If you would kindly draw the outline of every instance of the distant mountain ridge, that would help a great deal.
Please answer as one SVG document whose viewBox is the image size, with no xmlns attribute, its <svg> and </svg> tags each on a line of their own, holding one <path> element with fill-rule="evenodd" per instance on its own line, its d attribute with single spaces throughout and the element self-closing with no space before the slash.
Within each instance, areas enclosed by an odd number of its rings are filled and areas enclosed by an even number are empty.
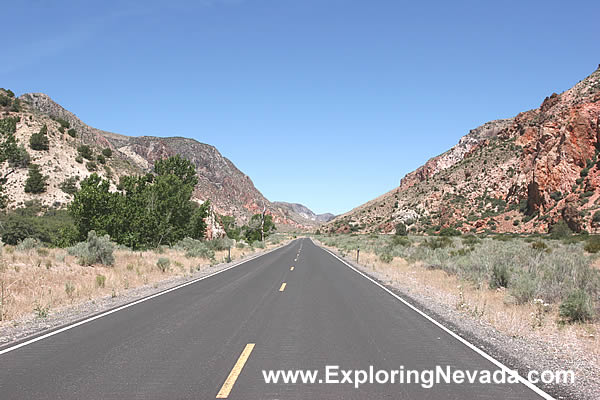
<svg viewBox="0 0 600 400">
<path fill-rule="evenodd" d="M 554 224 L 564 220 L 573 231 L 600 232 L 600 69 L 599 69 L 567 91 L 546 97 L 538 109 L 523 112 L 512 118 L 492 121 L 472 130 L 447 152 L 432 158 L 402 179 L 399 187 L 328 222 L 323 229 L 334 232 L 394 232 L 396 224 L 404 223 L 417 232 L 436 232 L 445 227 L 453 228 L 465 232 L 549 232 Z"/>
<path fill-rule="evenodd" d="M 274 206 L 278 207 L 300 216 L 307 220 L 317 224 L 327 222 L 335 218 L 335 215 L 330 213 L 316 214 L 311 210 L 307 207 L 301 204 L 297 203 L 291 203 L 285 202 L 277 201 L 273 202 Z"/>
<path fill-rule="evenodd" d="M 88 126 L 75 115 L 52 100 L 48 95 L 41 93 L 27 93 L 19 97 L 21 107 L 18 112 L 9 109 L 1 110 L 4 116 L 19 116 L 16 136 L 20 143 L 26 147 L 32 157 L 32 161 L 41 165 L 43 173 L 49 177 L 47 192 L 35 195 L 24 193 L 23 188 L 28 169 L 19 169 L 9 176 L 8 186 L 9 208 L 21 207 L 25 201 L 36 199 L 49 206 L 60 206 L 69 203 L 72 197 L 60 190 L 60 185 L 65 179 L 76 176 L 80 180 L 94 172 L 113 181 L 113 188 L 121 175 L 143 173 L 151 170 L 156 160 L 178 154 L 191 161 L 196 167 L 199 180 L 193 196 L 198 201 L 210 200 L 214 211 L 220 214 L 235 216 L 239 223 L 245 223 L 252 214 L 264 211 L 272 216 L 277 225 L 303 229 L 313 227 L 303 216 L 292 211 L 286 212 L 266 199 L 256 188 L 251 179 L 220 153 L 215 147 L 191 139 L 179 137 L 155 137 L 149 136 L 133 137 L 105 131 Z M 89 161 L 78 158 L 77 148 L 82 145 L 89 145 L 97 155 L 104 149 L 111 149 L 113 154 L 103 165 L 97 165 L 91 171 Z M 43 125 L 47 125 L 50 144 L 48 151 L 33 151 L 27 147 L 31 135 L 39 131 Z M 76 132 L 75 137 L 71 137 L 60 121 Z"/>
</svg>

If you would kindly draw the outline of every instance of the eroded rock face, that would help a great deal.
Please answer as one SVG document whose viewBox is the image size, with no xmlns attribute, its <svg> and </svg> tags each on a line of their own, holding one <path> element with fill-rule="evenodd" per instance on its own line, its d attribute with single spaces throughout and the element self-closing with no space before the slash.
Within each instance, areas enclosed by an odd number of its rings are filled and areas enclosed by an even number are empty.
<svg viewBox="0 0 600 400">
<path fill-rule="evenodd" d="M 529 232 L 545 232 L 551 224 L 563 218 L 574 231 L 588 230 L 594 232 L 600 228 L 599 224 L 592 224 L 592 216 L 600 207 L 600 155 L 600 69 L 567 91 L 547 97 L 538 109 L 521 113 L 513 118 L 491 122 L 471 131 L 446 153 L 428 160 L 423 166 L 405 176 L 398 188 L 331 221 L 325 229 L 337 230 L 350 223 L 367 232 L 374 231 L 389 232 L 394 223 L 401 220 L 398 210 L 412 210 L 418 214 L 419 222 L 416 227 L 422 230 L 452 226 L 464 231 Z"/>
<path fill-rule="evenodd" d="M 495 137 L 513 122 L 512 117 L 511 119 L 497 120 L 489 122 L 477 128 L 472 130 L 465 136 L 460 139 L 458 144 L 448 151 L 427 161 L 423 166 L 412 172 L 407 174 L 401 181 L 400 188 L 406 188 L 425 180 L 443 170 L 453 166 L 461 161 L 476 148 L 487 141 L 490 138 Z"/>
</svg>

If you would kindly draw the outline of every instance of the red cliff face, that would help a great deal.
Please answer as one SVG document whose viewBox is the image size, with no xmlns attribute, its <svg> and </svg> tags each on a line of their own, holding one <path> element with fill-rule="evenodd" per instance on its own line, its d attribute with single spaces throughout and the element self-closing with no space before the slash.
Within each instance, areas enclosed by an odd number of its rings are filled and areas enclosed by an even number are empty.
<svg viewBox="0 0 600 400">
<path fill-rule="evenodd" d="M 397 222 L 403 222 L 407 214 L 414 213 L 418 216 L 412 226 L 417 230 L 435 230 L 447 225 L 465 231 L 530 232 L 546 232 L 552 224 L 562 219 L 575 231 L 598 231 L 600 223 L 594 221 L 594 214 L 598 213 L 596 219 L 600 221 L 600 155 L 600 69 L 593 74 L 565 92 L 547 97 L 538 109 L 524 112 L 511 119 L 493 121 L 473 130 L 448 152 L 429 160 L 421 167 L 405 176 L 398 188 L 332 221 L 328 226 L 333 230 L 340 230 L 347 226 L 355 230 L 391 232 Z"/>
</svg>

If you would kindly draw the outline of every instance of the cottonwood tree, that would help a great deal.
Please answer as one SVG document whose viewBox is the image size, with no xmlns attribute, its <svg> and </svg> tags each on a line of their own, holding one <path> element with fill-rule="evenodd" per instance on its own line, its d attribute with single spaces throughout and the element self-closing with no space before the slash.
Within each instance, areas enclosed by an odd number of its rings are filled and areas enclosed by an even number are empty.
<svg viewBox="0 0 600 400">
<path fill-rule="evenodd" d="M 155 173 L 138 176 L 125 176 L 121 178 L 116 192 L 109 192 L 109 181 L 101 179 L 96 173 L 81 182 L 81 188 L 75 195 L 70 209 L 81 238 L 85 237 L 91 229 L 100 234 L 107 234 L 118 243 L 126 245 L 134 249 L 160 246 L 164 244 L 173 244 L 186 237 L 198 239 L 204 238 L 206 227 L 204 220 L 208 214 L 211 204 L 207 202 L 200 206 L 190 200 L 197 180 L 195 169 L 192 163 L 178 156 L 155 162 Z"/>
</svg>

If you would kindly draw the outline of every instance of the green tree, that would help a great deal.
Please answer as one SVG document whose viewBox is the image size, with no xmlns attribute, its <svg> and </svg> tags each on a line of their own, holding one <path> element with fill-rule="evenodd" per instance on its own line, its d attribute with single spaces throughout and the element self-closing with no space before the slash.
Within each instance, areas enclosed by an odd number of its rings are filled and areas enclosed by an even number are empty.
<svg viewBox="0 0 600 400">
<path fill-rule="evenodd" d="M 25 202 L 25 207 L 16 209 L 8 212 L 0 216 L 0 232 L 3 242 L 9 244 L 14 245 L 27 238 L 34 238 L 49 245 L 63 247 L 73 244 L 73 238 L 70 234 L 74 229 L 72 219 L 66 210 L 50 209 L 42 206 L 39 201 Z"/>
<path fill-rule="evenodd" d="M 10 175 L 14 172 L 14 168 L 19 164 L 23 164 L 25 157 L 29 161 L 27 151 L 23 152 L 21 147 L 18 144 L 16 137 L 14 136 L 19 118 L 8 117 L 6 118 L 0 119 L 0 166 L 8 161 L 8 163 L 11 168 L 6 169 L 4 173 L 0 177 L 0 208 L 5 208 L 8 200 L 4 194 L 4 186 L 7 182 Z"/>
<path fill-rule="evenodd" d="M 44 125 L 39 132 L 31 135 L 30 140 L 30 145 L 31 149 L 39 151 L 44 151 L 49 149 L 49 141 L 47 135 L 47 127 L 48 126 Z"/>
<path fill-rule="evenodd" d="M 112 151 L 110 148 L 105 148 L 102 151 L 102 155 L 103 153 L 104 157 L 108 158 L 112 157 L 113 152 Z"/>
<path fill-rule="evenodd" d="M 195 167 L 191 162 L 183 158 L 179 154 L 171 157 L 157 161 L 154 166 L 154 170 L 157 176 L 169 175 L 173 175 L 179 178 L 183 184 L 193 187 L 197 184 L 198 180 Z"/>
<path fill-rule="evenodd" d="M 209 216 L 210 208 L 210 201 L 207 200 L 198 207 L 194 209 L 190 223 L 189 230 L 189 235 L 191 238 L 200 240 L 204 238 L 206 234 L 206 230 L 207 226 L 205 219 Z"/>
<path fill-rule="evenodd" d="M 81 187 L 79 191 L 75 193 L 73 202 L 69 206 L 69 211 L 74 221 L 75 226 L 79 234 L 79 240 L 85 240 L 89 231 L 94 230 L 101 235 L 107 234 L 120 226 L 122 221 L 115 221 L 116 208 L 115 196 L 109 190 L 110 185 L 108 180 L 103 180 L 95 172 L 81 182 Z"/>
<path fill-rule="evenodd" d="M 101 235 L 108 234 L 115 241 L 135 249 L 158 246 L 162 244 L 173 244 L 187 236 L 197 238 L 203 237 L 205 229 L 204 220 L 210 203 L 198 206 L 190 200 L 194 187 L 192 183 L 196 182 L 195 170 L 190 162 L 182 159 L 173 162 L 168 159 L 158 163 L 160 174 L 149 174 L 141 176 L 124 176 L 119 180 L 118 192 L 110 193 L 108 180 L 101 180 L 97 174 L 93 174 L 81 183 L 81 188 L 75 195 L 70 210 L 78 230 L 80 238 L 84 239 L 90 230 L 94 230 Z M 195 171 L 193 177 L 186 173 L 191 170 Z M 177 168 L 162 168 L 166 165 Z"/>
<path fill-rule="evenodd" d="M 276 229 L 272 216 L 265 213 L 260 214 L 254 214 L 251 218 L 248 225 L 244 227 L 244 235 L 246 239 L 249 243 L 256 241 L 262 241 L 272 232 Z"/>
<path fill-rule="evenodd" d="M 236 225 L 236 221 L 234 216 L 230 216 L 222 215 L 220 217 L 220 221 L 225 231 L 228 238 L 236 240 L 239 240 L 241 235 L 241 228 Z"/>
<path fill-rule="evenodd" d="M 28 177 L 26 180 L 24 189 L 25 193 L 30 193 L 37 194 L 42 193 L 46 191 L 47 182 L 47 177 L 41 174 L 40 167 L 36 164 L 30 164 L 28 173 Z"/>
</svg>

